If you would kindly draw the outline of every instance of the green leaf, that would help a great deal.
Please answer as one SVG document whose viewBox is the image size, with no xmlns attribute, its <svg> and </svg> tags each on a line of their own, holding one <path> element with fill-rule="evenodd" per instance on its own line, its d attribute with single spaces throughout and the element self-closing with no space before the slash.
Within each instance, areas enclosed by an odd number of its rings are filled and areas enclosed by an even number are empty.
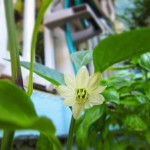
<svg viewBox="0 0 150 150">
<path fill-rule="evenodd" d="M 77 66 L 79 68 L 83 66 L 88 64 L 89 63 L 93 60 L 93 51 L 87 50 L 86 51 L 82 51 L 76 52 L 72 54 L 71 53 L 71 58 L 73 61 Z"/>
<path fill-rule="evenodd" d="M 43 78 L 58 86 L 58 85 L 63 84 L 65 84 L 64 77 L 65 76 L 61 73 L 53 69 L 47 67 L 38 63 L 35 63 L 34 68 L 34 72 Z M 21 65 L 27 69 L 31 70 L 30 69 L 30 63 L 28 62 L 21 62 Z"/>
<path fill-rule="evenodd" d="M 125 140 L 117 142 L 116 147 L 114 147 L 118 150 L 125 150 L 129 143 L 129 141 L 128 140 Z"/>
<path fill-rule="evenodd" d="M 43 134 L 41 133 L 38 140 L 37 147 L 38 150 L 62 150 L 62 148 L 58 140 L 55 136 L 51 137 L 51 138 L 45 134 Z"/>
<path fill-rule="evenodd" d="M 30 99 L 24 91 L 15 85 L 5 80 L 0 80 L 0 129 L 8 130 L 29 129 L 37 130 L 47 135 L 51 141 L 52 143 L 54 138 L 55 140 L 55 132 L 56 130 L 51 120 L 45 117 L 38 117 L 35 110 L 33 105 Z M 56 144 L 59 145 L 59 143 Z"/>
<path fill-rule="evenodd" d="M 114 64 L 122 61 L 136 56 L 147 52 L 150 51 L 150 41 L 149 43 L 150 28 L 144 28 L 142 29 L 137 30 L 121 33 L 123 34 L 114 35 L 107 38 L 100 42 L 96 48 L 94 50 L 93 57 L 95 69 L 95 71 L 99 71 L 102 72 L 112 65 Z"/>
<path fill-rule="evenodd" d="M 143 86 L 147 97 L 150 101 L 150 79 L 148 79 L 145 83 L 145 85 Z"/>
<path fill-rule="evenodd" d="M 135 96 L 134 96 L 128 95 L 130 96 L 126 96 L 120 101 L 120 105 L 121 104 L 129 106 L 137 106 L 141 104 Z"/>
<path fill-rule="evenodd" d="M 125 119 L 125 124 L 132 130 L 138 131 L 142 131 L 146 129 L 147 127 L 146 123 L 137 115 L 133 114 L 134 115 L 128 115 Z"/>
<path fill-rule="evenodd" d="M 98 105 L 100 106 L 95 106 L 92 108 L 86 111 L 85 115 L 82 121 L 79 125 L 77 132 L 77 139 L 81 146 L 82 145 L 86 145 L 87 138 L 88 136 L 88 132 L 91 125 L 102 116 L 105 110 L 105 105 Z"/>
<path fill-rule="evenodd" d="M 49 149 L 49 150 L 53 149 L 53 147 L 52 143 L 50 143 L 48 139 L 45 135 L 41 134 L 40 134 L 37 145 L 37 149 L 40 150 L 45 150 Z"/>
<path fill-rule="evenodd" d="M 149 130 L 145 132 L 145 136 L 148 143 L 150 144 L 150 131 Z"/>
<path fill-rule="evenodd" d="M 150 71 L 150 53 L 147 53 L 140 56 L 140 65 L 148 71 Z"/>
<path fill-rule="evenodd" d="M 115 89 L 111 88 L 110 88 L 108 89 L 107 89 L 102 93 L 105 98 L 105 100 L 109 102 L 113 102 L 117 104 L 120 104 L 119 94 L 118 93 Z"/>
<path fill-rule="evenodd" d="M 113 75 L 108 79 L 108 84 L 107 82 L 108 87 L 113 87 L 117 89 L 117 90 L 121 88 L 126 86 L 130 86 L 131 82 L 130 76 L 131 72 L 130 74 L 129 71 L 119 71 L 118 73 Z"/>
</svg>

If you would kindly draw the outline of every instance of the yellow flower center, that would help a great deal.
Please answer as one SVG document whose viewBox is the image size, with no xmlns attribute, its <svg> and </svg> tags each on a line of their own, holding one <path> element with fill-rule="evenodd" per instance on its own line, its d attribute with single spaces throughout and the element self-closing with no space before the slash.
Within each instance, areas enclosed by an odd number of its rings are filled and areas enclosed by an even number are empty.
<svg viewBox="0 0 150 150">
<path fill-rule="evenodd" d="M 83 103 L 88 99 L 88 95 L 89 95 L 87 91 L 85 89 L 81 88 L 79 89 L 77 89 L 76 92 L 76 99 L 77 103 Z"/>
</svg>

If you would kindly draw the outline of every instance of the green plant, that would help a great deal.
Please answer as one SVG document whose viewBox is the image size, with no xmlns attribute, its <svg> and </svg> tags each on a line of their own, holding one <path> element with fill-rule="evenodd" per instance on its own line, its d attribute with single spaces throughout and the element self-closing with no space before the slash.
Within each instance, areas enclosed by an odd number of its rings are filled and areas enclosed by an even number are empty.
<svg viewBox="0 0 150 150">
<path fill-rule="evenodd" d="M 68 150 L 70 150 L 72 146 L 72 142 L 74 133 L 74 129 L 76 129 L 76 138 L 79 149 L 87 149 L 91 147 L 95 149 L 123 149 L 144 148 L 149 145 L 150 140 L 149 123 L 149 100 L 150 96 L 149 87 L 149 53 L 141 56 L 140 61 L 131 61 L 133 62 L 124 68 L 131 68 L 128 66 L 138 67 L 139 75 L 132 72 L 121 73 L 113 76 L 108 79 L 103 79 L 100 83 L 109 86 L 103 94 L 105 98 L 105 103 L 99 106 L 92 107 L 91 109 L 86 110 L 83 116 L 77 121 L 72 117 L 67 147 Z M 61 150 L 62 148 L 55 134 L 55 128 L 52 122 L 45 117 L 40 117 L 38 116 L 30 99 L 33 89 L 33 72 L 34 72 L 57 86 L 64 85 L 64 75 L 55 70 L 49 68 L 37 63 L 34 65 L 35 51 L 38 32 L 41 21 L 47 8 L 52 0 L 44 1 L 38 15 L 34 31 L 31 50 L 31 62 L 21 62 L 21 65 L 29 69 L 30 71 L 30 76 L 28 90 L 27 94 L 23 89 L 20 67 L 19 56 L 17 41 L 15 29 L 12 0 L 7 0 L 5 4 L 7 19 L 7 24 L 9 37 L 12 72 L 12 83 L 1 79 L 0 84 L 0 128 L 4 130 L 4 134 L 1 149 L 4 150 L 10 150 L 13 143 L 13 137 L 15 130 L 28 129 L 39 130 L 41 134 L 40 135 L 37 148 L 40 150 L 45 150 L 52 149 Z M 74 54 L 73 59 L 78 65 L 80 67 L 87 64 L 93 57 L 95 72 L 98 73 L 102 73 L 112 65 L 114 64 L 144 53 L 150 51 L 149 37 L 150 33 L 150 28 L 146 28 L 115 35 L 107 38 L 100 42 L 93 52 L 89 51 L 81 52 Z M 135 145 L 135 141 L 139 143 Z M 82 94 L 80 90 L 80 96 Z M 92 84 L 97 84 L 98 82 Z"/>
<path fill-rule="evenodd" d="M 118 17 L 124 21 L 124 22 L 130 29 L 134 29 L 142 27 L 146 27 L 150 26 L 150 20 L 149 16 L 150 6 L 150 1 L 146 0 L 132 0 L 128 1 L 128 4 L 125 4 L 128 6 L 124 6 L 123 2 L 124 3 L 127 1 L 122 1 L 116 0 L 116 2 L 118 5 L 118 9 L 122 10 L 123 8 L 124 10 L 124 12 L 120 14 L 121 13 L 118 13 Z M 120 2 L 120 6 L 119 4 Z M 130 4 L 130 8 L 129 6 Z"/>
<path fill-rule="evenodd" d="M 76 131 L 77 139 L 77 144 L 80 150 L 89 148 L 89 147 L 97 149 L 112 150 L 121 150 L 130 149 L 134 150 L 141 149 L 148 150 L 150 145 L 150 131 L 149 133 L 150 126 L 149 117 L 150 113 L 149 84 L 150 84 L 149 75 L 150 59 L 145 59 L 150 55 L 148 53 L 133 59 L 127 63 L 117 68 L 109 68 L 112 70 L 118 70 L 118 73 L 116 73 L 110 77 L 105 79 L 101 80 L 101 85 L 108 85 L 107 89 L 102 93 L 105 98 L 105 105 L 94 108 L 85 112 L 84 116 L 79 121 Z M 97 116 L 92 120 L 93 116 Z"/>
<path fill-rule="evenodd" d="M 8 31 L 9 37 L 10 55 L 11 61 L 12 79 L 12 83 L 6 81 L 1 80 L 0 83 L 1 92 L 0 93 L 0 106 L 1 104 L 0 111 L 1 111 L 0 116 L 0 121 L 1 127 L 4 131 L 3 139 L 1 145 L 1 149 L 4 150 L 10 150 L 12 146 L 13 142 L 13 139 L 15 130 L 22 129 L 28 129 L 39 130 L 44 137 L 46 137 L 45 139 L 51 143 L 51 147 L 54 149 L 61 149 L 60 143 L 59 142 L 55 135 L 55 128 L 53 124 L 48 118 L 44 117 L 38 117 L 29 96 L 23 90 L 23 85 L 21 72 L 21 68 L 19 58 L 19 53 L 18 42 L 14 18 L 14 14 L 13 5 L 11 0 L 7 0 L 9 1 L 5 1 L 5 5 L 7 24 Z M 36 24 L 34 32 L 33 40 L 32 45 L 32 51 L 34 52 L 38 30 L 42 19 L 46 10 L 46 9 L 52 1 L 50 0 L 44 2 L 39 13 L 39 17 Z M 34 62 L 34 53 L 32 53 L 32 59 Z M 30 80 L 31 85 L 28 89 L 32 88 L 32 84 Z M 41 125 L 42 121 L 44 124 Z M 15 86 L 18 85 L 19 87 Z M 9 95 L 8 93 L 9 90 Z"/>
</svg>

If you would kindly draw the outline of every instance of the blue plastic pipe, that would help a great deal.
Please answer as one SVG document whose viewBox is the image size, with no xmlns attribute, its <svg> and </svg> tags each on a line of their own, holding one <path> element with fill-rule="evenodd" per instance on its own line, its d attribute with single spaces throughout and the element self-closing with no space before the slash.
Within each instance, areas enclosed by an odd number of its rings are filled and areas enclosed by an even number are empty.
<svg viewBox="0 0 150 150">
<path fill-rule="evenodd" d="M 66 32 L 67 40 L 69 48 L 70 54 L 74 53 L 76 50 L 73 40 L 71 32 L 73 31 L 71 31 L 71 27 L 70 23 L 67 23 L 66 26 Z M 69 8 L 70 6 L 70 0 L 65 0 L 65 8 Z M 73 63 L 73 65 L 75 73 L 79 72 L 78 71 L 78 70 L 77 66 Z"/>
</svg>

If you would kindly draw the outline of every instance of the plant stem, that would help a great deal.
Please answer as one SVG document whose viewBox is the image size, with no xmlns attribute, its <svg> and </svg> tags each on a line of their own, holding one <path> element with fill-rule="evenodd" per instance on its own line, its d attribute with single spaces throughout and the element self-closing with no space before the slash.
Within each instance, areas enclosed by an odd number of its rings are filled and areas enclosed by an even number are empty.
<svg viewBox="0 0 150 150">
<path fill-rule="evenodd" d="M 47 9 L 52 2 L 54 0 L 46 0 L 44 1 L 43 2 L 43 3 L 38 15 L 35 25 L 33 33 L 32 41 L 31 46 L 31 53 L 30 64 L 30 68 L 29 79 L 28 90 L 27 92 L 29 96 L 31 96 L 33 91 L 33 76 L 34 68 L 35 56 L 35 52 L 37 40 L 39 29 L 45 13 Z"/>
<path fill-rule="evenodd" d="M 18 44 L 16 30 L 14 16 L 14 12 L 12 0 L 4 0 L 5 8 L 6 17 L 7 25 L 8 34 L 9 42 L 10 55 L 11 63 L 12 81 L 12 82 L 16 84 L 22 88 L 23 88 L 23 84 L 21 70 L 19 58 Z M 1 150 L 11 150 L 12 148 L 14 137 L 14 135 L 15 131 L 7 130 L 8 131 L 4 131 L 1 147 Z"/>
<path fill-rule="evenodd" d="M 67 150 L 71 150 L 72 148 L 73 139 L 73 135 L 75 127 L 75 120 L 73 116 L 72 117 L 70 125 L 69 134 L 67 142 Z"/>
<path fill-rule="evenodd" d="M 2 144 L 1 149 L 2 150 L 11 150 L 12 148 L 14 135 L 14 131 L 4 131 L 2 143 L 1 146 Z"/>
<path fill-rule="evenodd" d="M 13 82 L 22 88 L 23 88 L 23 83 L 22 79 L 20 63 L 19 59 L 19 55 L 18 44 L 16 28 L 15 23 L 14 16 L 14 12 L 12 0 L 4 0 L 5 6 L 6 19 L 7 23 L 8 37 L 10 53 L 11 64 L 12 80 Z"/>
</svg>

